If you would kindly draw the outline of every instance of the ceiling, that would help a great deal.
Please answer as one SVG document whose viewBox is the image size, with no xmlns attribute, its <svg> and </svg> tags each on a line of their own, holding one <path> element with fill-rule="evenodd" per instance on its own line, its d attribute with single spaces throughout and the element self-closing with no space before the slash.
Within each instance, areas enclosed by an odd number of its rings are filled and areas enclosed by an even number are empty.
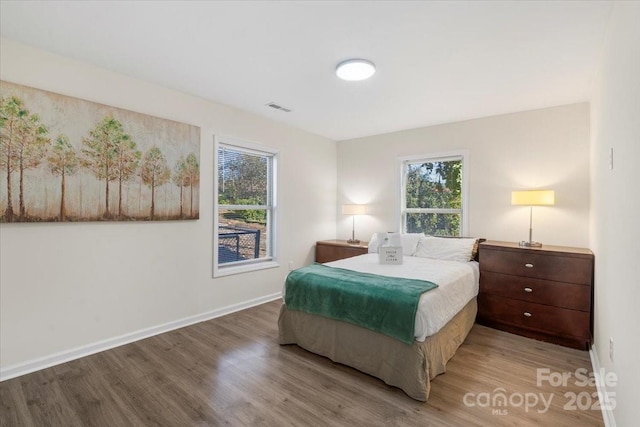
<svg viewBox="0 0 640 427">
<path fill-rule="evenodd" d="M 322 1 L 214 1 L 1 1 L 0 6 L 0 29 L 3 37 L 263 116 L 337 141 L 346 139 L 506 113 L 588 101 L 612 3 L 593 1 L 486 2 Z M 334 75 L 337 62 L 351 58 L 367 58 L 377 64 L 377 73 L 365 82 L 344 82 Z M 293 111 L 287 113 L 264 106 L 271 101 Z"/>
</svg>

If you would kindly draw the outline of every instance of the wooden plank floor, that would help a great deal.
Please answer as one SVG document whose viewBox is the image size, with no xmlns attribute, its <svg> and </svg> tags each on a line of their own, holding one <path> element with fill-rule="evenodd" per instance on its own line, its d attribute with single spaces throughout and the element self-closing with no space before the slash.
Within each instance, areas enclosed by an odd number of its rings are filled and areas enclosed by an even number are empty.
<svg viewBox="0 0 640 427">
<path fill-rule="evenodd" d="M 280 300 L 167 333 L 0 383 L 0 426 L 330 426 L 493 426 L 508 425 L 603 426 L 600 409 L 576 409 L 594 402 L 595 388 L 579 384 L 573 375 L 578 368 L 590 369 L 589 353 L 535 341 L 477 325 L 449 364 L 447 373 L 434 379 L 428 403 L 414 401 L 398 389 L 385 385 L 382 381 L 293 346 L 278 346 L 277 341 L 277 319 Z M 537 387 L 537 368 L 548 368 L 550 373 L 571 373 L 572 377 L 563 385 L 553 387 L 547 380 Z M 551 402 L 548 408 L 540 401 L 534 406 L 533 395 Z M 496 399 L 502 392 L 507 399 L 506 406 Z M 572 404 L 570 392 L 582 397 Z M 530 407 L 523 405 L 528 398 Z"/>
</svg>

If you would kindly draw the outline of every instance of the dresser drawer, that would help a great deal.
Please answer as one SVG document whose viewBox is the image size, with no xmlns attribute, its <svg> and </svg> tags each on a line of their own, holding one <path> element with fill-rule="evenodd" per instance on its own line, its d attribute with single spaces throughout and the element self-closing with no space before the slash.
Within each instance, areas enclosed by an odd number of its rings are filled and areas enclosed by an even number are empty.
<svg viewBox="0 0 640 427">
<path fill-rule="evenodd" d="M 492 294 L 481 293 L 478 298 L 479 310 L 478 314 L 480 318 L 541 332 L 590 339 L 590 313 L 581 311 L 567 309 L 500 297 Z"/>
<path fill-rule="evenodd" d="M 510 275 L 482 270 L 480 278 L 480 291 L 504 297 L 575 310 L 589 311 L 591 302 L 591 288 L 585 285 L 544 280 L 519 276 Z"/>
<path fill-rule="evenodd" d="M 588 258 L 553 255 L 546 255 L 528 250 L 497 250 L 483 247 L 480 251 L 480 265 L 482 270 L 526 277 L 572 283 L 590 285 L 592 280 L 592 259 Z"/>
</svg>

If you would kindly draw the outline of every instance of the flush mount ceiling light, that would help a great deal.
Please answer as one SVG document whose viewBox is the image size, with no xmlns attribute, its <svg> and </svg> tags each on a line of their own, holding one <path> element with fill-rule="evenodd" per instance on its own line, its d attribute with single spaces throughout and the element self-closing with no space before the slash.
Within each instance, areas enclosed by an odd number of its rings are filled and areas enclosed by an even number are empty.
<svg viewBox="0 0 640 427">
<path fill-rule="evenodd" d="M 373 62 L 363 59 L 349 59 L 338 64 L 336 68 L 336 74 L 340 79 L 348 81 L 358 81 L 370 78 L 376 71 L 375 65 Z"/>
</svg>

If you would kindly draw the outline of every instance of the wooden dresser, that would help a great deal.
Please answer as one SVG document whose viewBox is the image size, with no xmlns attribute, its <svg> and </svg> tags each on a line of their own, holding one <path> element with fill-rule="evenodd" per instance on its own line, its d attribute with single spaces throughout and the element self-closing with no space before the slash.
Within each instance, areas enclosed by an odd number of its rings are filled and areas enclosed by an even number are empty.
<svg viewBox="0 0 640 427">
<path fill-rule="evenodd" d="M 516 243 L 488 241 L 481 244 L 479 253 L 480 267 L 480 292 L 478 298 L 478 323 L 528 337 L 588 351 L 592 340 L 593 328 L 593 273 L 594 257 L 591 251 L 587 249 L 544 245 L 540 248 L 523 248 Z"/>
<path fill-rule="evenodd" d="M 316 262 L 321 263 L 329 262 L 341 259 L 348 258 L 359 255 L 368 253 L 368 242 L 361 242 L 357 244 L 350 244 L 345 240 L 326 240 L 316 242 L 316 252 L 315 254 Z"/>
</svg>

